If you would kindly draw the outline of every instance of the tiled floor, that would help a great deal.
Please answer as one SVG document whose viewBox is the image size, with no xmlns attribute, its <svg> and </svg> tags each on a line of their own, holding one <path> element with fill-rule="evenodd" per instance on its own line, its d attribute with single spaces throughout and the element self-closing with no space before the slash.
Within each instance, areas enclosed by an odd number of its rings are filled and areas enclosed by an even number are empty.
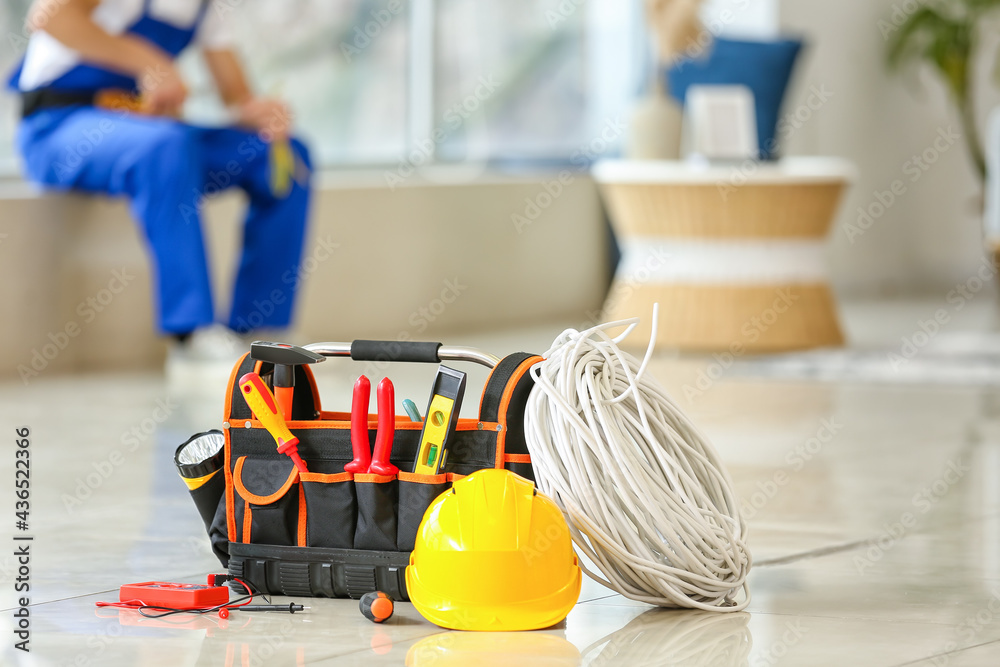
<svg viewBox="0 0 1000 667">
<path fill-rule="evenodd" d="M 349 664 L 472 665 L 696 665 L 715 667 L 772 665 L 933 666 L 975 667 L 1000 664 L 1000 389 L 982 386 L 767 380 L 729 368 L 697 395 L 686 390 L 715 360 L 662 354 L 655 373 L 715 442 L 747 503 L 755 565 L 751 578 L 753 600 L 747 612 L 731 615 L 657 609 L 629 601 L 590 581 L 564 625 L 542 632 L 503 634 L 448 633 L 422 620 L 409 604 L 400 603 L 391 622 L 376 626 L 363 618 L 352 600 L 308 600 L 308 614 L 235 614 L 227 621 L 207 617 L 146 620 L 132 612 L 95 609 L 94 601 L 115 599 L 119 584 L 152 579 L 197 581 L 217 567 L 193 507 L 172 466 L 173 449 L 191 433 L 218 425 L 225 369 L 175 380 L 183 390 L 171 393 L 161 376 L 148 374 L 40 378 L 27 387 L 15 381 L 0 385 L 0 486 L 12 488 L 15 426 L 31 427 L 32 455 L 30 655 L 14 649 L 13 610 L 0 614 L 0 665 L 157 665 L 172 666 Z M 892 348 L 934 304 L 892 307 L 861 305 L 847 309 L 852 336 L 861 346 Z M 14 496 L 6 491 L 0 505 L 0 609 L 15 608 Z M 560 327 L 462 337 L 461 341 L 498 353 L 544 349 Z M 345 406 L 354 369 L 346 362 L 334 362 L 317 371 L 326 406 Z M 392 370 L 399 397 L 424 395 L 432 370 Z M 957 317 L 949 334 L 993 326 L 992 306 Z M 480 386 L 485 374 L 475 369 L 469 386 Z"/>
</svg>

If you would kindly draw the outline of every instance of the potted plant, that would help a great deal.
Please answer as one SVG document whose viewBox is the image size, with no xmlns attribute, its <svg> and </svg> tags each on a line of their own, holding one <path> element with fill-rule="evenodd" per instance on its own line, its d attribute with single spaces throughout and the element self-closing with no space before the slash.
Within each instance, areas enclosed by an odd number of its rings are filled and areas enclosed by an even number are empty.
<svg viewBox="0 0 1000 667">
<path fill-rule="evenodd" d="M 932 0 L 908 16 L 901 24 L 889 26 L 890 35 L 888 61 L 891 69 L 898 70 L 905 65 L 923 62 L 931 65 L 943 80 L 958 111 L 970 158 L 982 182 L 986 175 L 986 162 L 975 115 L 973 76 L 973 67 L 978 54 L 980 28 L 986 16 L 1000 8 L 1000 0 Z"/>
<path fill-rule="evenodd" d="M 987 163 L 975 111 L 976 92 L 974 84 L 974 67 L 980 54 L 980 33 L 988 16 L 1000 8 L 1000 0 L 930 0 L 929 4 L 920 7 L 899 24 L 890 25 L 891 36 L 888 52 L 888 61 L 891 69 L 898 70 L 907 64 L 928 63 L 942 79 L 957 109 L 969 156 L 985 193 L 987 174 Z M 983 222 L 984 244 L 991 255 L 994 266 L 1000 268 L 1000 217 L 995 210 L 986 211 Z M 996 209 L 1000 201 L 993 201 L 989 208 Z M 979 207 L 983 207 L 984 198 L 979 198 Z M 997 200 L 995 191 L 991 198 Z"/>
</svg>

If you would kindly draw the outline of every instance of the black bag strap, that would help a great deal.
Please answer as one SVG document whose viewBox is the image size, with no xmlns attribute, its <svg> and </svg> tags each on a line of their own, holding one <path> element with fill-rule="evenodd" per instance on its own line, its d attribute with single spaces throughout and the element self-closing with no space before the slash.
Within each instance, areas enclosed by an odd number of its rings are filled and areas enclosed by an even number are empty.
<svg viewBox="0 0 1000 667">
<path fill-rule="evenodd" d="M 528 371 L 532 365 L 542 361 L 542 357 L 523 352 L 508 355 L 494 368 L 486 383 L 480 406 L 480 421 L 500 423 L 502 429 L 498 435 L 497 454 L 501 466 L 509 468 L 522 475 L 531 478 L 530 465 L 523 461 L 512 463 L 506 460 L 507 456 L 512 455 L 522 459 L 529 454 L 524 435 L 524 413 L 529 394 L 535 383 Z"/>
<path fill-rule="evenodd" d="M 482 396 L 480 407 L 480 421 L 499 422 L 500 407 L 507 385 L 523 363 L 536 356 L 528 353 L 521 352 L 511 354 L 502 359 L 492 370 L 487 380 Z"/>
</svg>

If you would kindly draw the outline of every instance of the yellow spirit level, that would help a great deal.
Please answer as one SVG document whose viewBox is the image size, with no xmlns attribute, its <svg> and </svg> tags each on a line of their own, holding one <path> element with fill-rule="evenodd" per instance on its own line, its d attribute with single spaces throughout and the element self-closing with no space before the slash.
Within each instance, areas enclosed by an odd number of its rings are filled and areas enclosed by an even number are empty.
<svg viewBox="0 0 1000 667">
<path fill-rule="evenodd" d="M 445 464 L 449 439 L 456 429 L 466 384 L 466 373 L 441 365 L 435 378 L 432 393 L 425 416 L 425 420 L 420 439 L 420 444 L 414 466 L 413 472 L 420 474 L 438 474 Z"/>
</svg>

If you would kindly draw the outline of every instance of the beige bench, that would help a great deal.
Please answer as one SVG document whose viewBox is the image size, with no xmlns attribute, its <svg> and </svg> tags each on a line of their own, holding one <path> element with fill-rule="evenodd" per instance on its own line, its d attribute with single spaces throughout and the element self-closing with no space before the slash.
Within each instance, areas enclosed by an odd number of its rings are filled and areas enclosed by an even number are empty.
<svg viewBox="0 0 1000 667">
<path fill-rule="evenodd" d="M 606 230 L 597 191 L 590 179 L 578 175 L 555 197 L 526 225 L 515 223 L 553 177 L 525 178 L 481 177 L 470 183 L 415 181 L 389 191 L 380 173 L 318 176 L 309 238 L 302 263 L 302 294 L 291 340 L 349 339 L 363 337 L 433 339 L 452 332 L 557 320 L 579 321 L 599 309 L 608 281 Z M 149 275 L 143 242 L 124 202 L 78 195 L 41 194 L 21 182 L 0 186 L 0 301 L 6 308 L 0 343 L 1 368 L 10 375 L 21 365 L 67 370 L 153 367 L 162 362 L 165 346 L 152 327 Z M 241 196 L 228 193 L 206 205 L 206 226 L 216 291 L 220 301 L 228 298 L 239 240 Z"/>
</svg>

